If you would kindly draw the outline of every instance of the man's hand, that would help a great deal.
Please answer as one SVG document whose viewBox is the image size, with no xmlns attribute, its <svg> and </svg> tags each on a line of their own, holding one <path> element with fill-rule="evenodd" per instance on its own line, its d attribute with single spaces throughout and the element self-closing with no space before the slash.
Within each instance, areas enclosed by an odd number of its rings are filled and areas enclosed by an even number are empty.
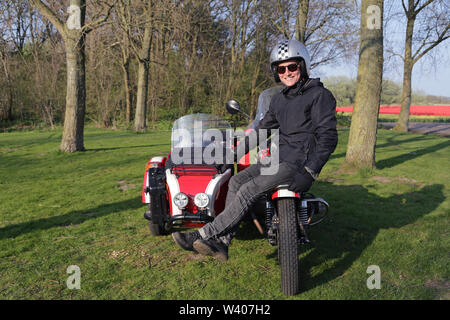
<svg viewBox="0 0 450 320">
<path fill-rule="evenodd" d="M 300 193 L 308 191 L 312 184 L 314 180 L 310 173 L 308 173 L 303 167 L 300 172 L 298 172 L 293 176 L 292 181 L 289 186 L 289 190 Z"/>
</svg>

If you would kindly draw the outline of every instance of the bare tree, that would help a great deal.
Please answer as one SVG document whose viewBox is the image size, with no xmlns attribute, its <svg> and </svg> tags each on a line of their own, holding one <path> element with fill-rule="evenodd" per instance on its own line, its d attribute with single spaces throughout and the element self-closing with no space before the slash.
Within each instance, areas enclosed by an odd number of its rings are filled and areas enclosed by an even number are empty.
<svg viewBox="0 0 450 320">
<path fill-rule="evenodd" d="M 113 6 L 102 2 L 98 2 L 98 8 L 103 9 L 98 12 L 92 12 L 93 19 L 90 23 L 86 24 L 86 0 L 70 0 L 67 11 L 69 15 L 65 24 L 57 10 L 51 8 L 50 4 L 40 0 L 30 0 L 33 5 L 38 9 L 40 13 L 54 25 L 64 40 L 66 52 L 67 76 L 66 107 L 63 134 L 60 149 L 65 152 L 73 152 L 85 150 L 84 145 L 84 123 L 86 104 L 86 81 L 85 58 L 85 45 L 86 35 L 94 29 L 102 25 L 106 21 Z M 52 2 L 52 6 L 56 5 Z"/>
<path fill-rule="evenodd" d="M 27 34 L 30 26 L 28 12 L 28 3 L 23 0 L 14 0 L 10 1 L 0 2 L 0 57 L 1 69 L 4 74 L 4 81 L 3 86 L 4 90 L 3 94 L 6 98 L 0 99 L 5 101 L 2 112 L 2 119 L 13 120 L 13 108 L 15 95 L 14 82 L 15 74 L 13 66 L 13 61 L 12 57 L 21 53 L 23 50 Z"/>
<path fill-rule="evenodd" d="M 112 14 L 112 23 L 111 25 L 115 39 L 115 43 L 112 44 L 112 47 L 119 45 L 120 60 L 120 64 L 122 71 L 123 88 L 125 101 L 125 119 L 126 123 L 130 123 L 131 119 L 133 95 L 132 90 L 130 65 L 132 61 L 133 51 L 130 42 L 132 31 L 131 31 L 133 20 L 132 8 L 130 2 L 126 0 L 119 0 Z"/>
<path fill-rule="evenodd" d="M 120 0 L 120 4 L 119 9 L 116 13 L 124 35 L 127 43 L 132 50 L 138 62 L 138 72 L 134 129 L 138 132 L 142 132 L 146 130 L 147 126 L 147 108 L 149 85 L 149 73 L 151 49 L 154 26 L 154 11 L 155 2 L 150 0 L 141 1 L 125 0 Z M 125 57 L 127 57 L 127 53 L 124 51 Z M 125 42 L 121 45 L 125 46 Z"/>
<path fill-rule="evenodd" d="M 243 73 L 246 53 L 252 40 L 254 31 L 252 27 L 251 18 L 255 11 L 255 2 L 248 0 L 244 1 L 236 0 L 228 0 L 223 2 L 227 13 L 227 20 L 231 35 L 229 47 L 230 49 L 230 60 L 227 89 L 225 94 L 228 99 L 232 97 L 235 90 L 235 86 L 239 81 Z"/>
<path fill-rule="evenodd" d="M 377 130 L 377 122 L 382 84 L 383 58 L 383 0 L 362 0 L 361 5 L 361 36 L 359 52 L 359 58 L 357 82 L 355 102 L 351 124 L 344 167 L 359 168 L 375 168 L 375 150 Z"/>
<path fill-rule="evenodd" d="M 355 2 L 344 0 L 277 0 L 273 8 L 272 22 L 279 34 L 287 39 L 294 37 L 305 44 L 310 52 L 311 60 L 311 68 L 321 65 L 328 64 L 356 53 L 357 39 L 357 12 Z M 292 15 L 292 8 L 296 8 L 296 14 Z"/>
<path fill-rule="evenodd" d="M 402 0 L 402 8 L 407 20 L 406 28 L 404 56 L 397 55 L 402 58 L 404 64 L 403 77 L 403 85 L 401 101 L 401 110 L 398 121 L 394 128 L 395 131 L 407 132 L 409 120 L 412 90 L 411 89 L 413 68 L 415 64 L 432 50 L 450 37 L 450 7 L 448 2 L 439 0 L 407 0 L 407 4 Z"/>
</svg>

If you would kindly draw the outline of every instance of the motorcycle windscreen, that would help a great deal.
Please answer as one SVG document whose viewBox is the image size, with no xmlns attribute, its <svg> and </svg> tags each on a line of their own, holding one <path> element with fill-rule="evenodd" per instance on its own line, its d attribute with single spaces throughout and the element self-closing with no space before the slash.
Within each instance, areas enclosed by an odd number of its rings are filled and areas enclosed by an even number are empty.
<svg viewBox="0 0 450 320">
<path fill-rule="evenodd" d="M 227 120 L 211 114 L 193 114 L 179 118 L 173 125 L 171 141 L 171 159 L 174 165 L 183 165 L 202 164 L 219 165 L 228 163 L 227 159 L 231 154 L 230 150 L 232 146 L 233 133 L 231 125 Z"/>
</svg>

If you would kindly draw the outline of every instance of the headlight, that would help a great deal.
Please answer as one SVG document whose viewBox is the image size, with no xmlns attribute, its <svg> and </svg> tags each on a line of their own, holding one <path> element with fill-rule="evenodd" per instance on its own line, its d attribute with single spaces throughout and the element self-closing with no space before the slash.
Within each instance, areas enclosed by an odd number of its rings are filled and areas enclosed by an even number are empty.
<svg viewBox="0 0 450 320">
<path fill-rule="evenodd" d="M 205 208 L 209 203 L 209 198 L 207 194 L 203 193 L 198 193 L 194 198 L 194 202 L 197 207 L 201 208 Z"/>
<path fill-rule="evenodd" d="M 187 206 L 188 202 L 188 198 L 186 194 L 182 193 L 177 193 L 179 194 L 175 195 L 173 202 L 179 209 L 183 209 Z"/>
</svg>

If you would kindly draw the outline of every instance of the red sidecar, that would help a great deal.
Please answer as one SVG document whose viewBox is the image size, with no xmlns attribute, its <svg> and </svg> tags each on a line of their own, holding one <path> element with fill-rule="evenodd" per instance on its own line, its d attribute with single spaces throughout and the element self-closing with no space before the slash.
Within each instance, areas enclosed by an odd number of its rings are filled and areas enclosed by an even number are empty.
<svg viewBox="0 0 450 320">
<path fill-rule="evenodd" d="M 229 180 L 234 170 L 234 165 L 224 165 L 227 151 L 231 146 L 232 138 L 231 126 L 228 121 L 210 114 L 192 114 L 180 118 L 174 122 L 172 133 L 172 144 L 171 153 L 166 157 L 153 157 L 148 161 L 145 172 L 142 193 L 142 202 L 148 204 L 148 209 L 144 215 L 149 222 L 150 232 L 154 235 L 166 234 L 169 230 L 176 226 L 183 227 L 199 227 L 210 221 L 224 209 Z"/>
</svg>

